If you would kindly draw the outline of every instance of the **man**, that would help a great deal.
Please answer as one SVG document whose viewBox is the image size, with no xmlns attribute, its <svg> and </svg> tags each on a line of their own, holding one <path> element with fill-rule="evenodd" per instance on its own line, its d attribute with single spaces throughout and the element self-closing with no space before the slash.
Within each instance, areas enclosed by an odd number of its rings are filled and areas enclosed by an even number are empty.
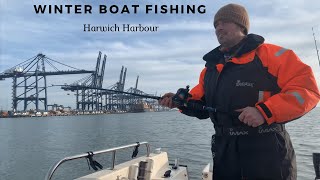
<svg viewBox="0 0 320 180">
<path fill-rule="evenodd" d="M 202 119 L 210 117 L 214 125 L 215 133 L 212 137 L 212 152 L 214 159 L 214 179 L 221 180 L 254 179 L 293 180 L 297 178 L 297 172 L 295 154 L 290 138 L 285 128 L 285 123 L 301 117 L 315 107 L 320 97 L 314 76 L 310 67 L 301 62 L 293 51 L 271 44 L 266 44 L 263 37 L 253 34 L 248 34 L 249 28 L 249 19 L 246 9 L 240 5 L 234 4 L 228 4 L 220 9 L 214 16 L 214 27 L 220 46 L 207 53 L 203 58 L 206 64 L 200 75 L 199 84 L 190 91 L 191 97 L 188 102 L 201 104 L 217 110 L 210 112 L 183 106 L 179 107 L 182 113 Z M 172 102 L 173 93 L 168 93 L 158 102 L 162 105 L 173 108 L 177 106 Z"/>
</svg>

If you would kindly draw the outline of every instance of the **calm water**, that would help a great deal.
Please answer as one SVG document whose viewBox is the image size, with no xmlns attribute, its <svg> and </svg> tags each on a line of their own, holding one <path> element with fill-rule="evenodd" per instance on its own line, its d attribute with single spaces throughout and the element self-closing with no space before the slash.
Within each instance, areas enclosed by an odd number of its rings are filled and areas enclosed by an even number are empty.
<svg viewBox="0 0 320 180">
<path fill-rule="evenodd" d="M 201 170 L 207 163 L 211 161 L 210 142 L 210 138 L 213 132 L 213 128 L 210 120 L 200 120 L 182 115 L 178 112 L 157 112 L 155 113 L 119 114 L 105 115 L 59 117 L 31 118 L 0 119 L 0 180 L 18 180 L 22 179 L 35 180 L 40 180 L 44 178 L 49 168 L 56 162 L 64 157 L 91 151 L 93 151 L 134 143 L 138 141 L 148 141 L 153 149 L 160 147 L 168 151 L 170 158 L 179 158 L 182 165 L 187 163 L 191 179 L 201 179 Z M 287 128 L 291 136 L 296 151 L 298 164 L 298 179 L 306 180 L 315 178 L 312 160 L 312 152 L 320 152 L 320 126 L 318 122 L 320 115 L 320 108 L 317 108 L 307 115 L 296 121 L 287 124 Z M 55 175 L 53 179 L 72 179 L 91 172 L 88 168 L 86 160 L 77 160 L 73 162 L 68 162 L 61 166 Z M 111 155 L 96 155 L 95 159 L 106 167 L 110 166 Z M 117 162 L 130 159 L 132 150 L 128 150 L 118 154 L 117 158 Z M 139 154 L 143 156 L 145 152 L 142 146 Z"/>
</svg>

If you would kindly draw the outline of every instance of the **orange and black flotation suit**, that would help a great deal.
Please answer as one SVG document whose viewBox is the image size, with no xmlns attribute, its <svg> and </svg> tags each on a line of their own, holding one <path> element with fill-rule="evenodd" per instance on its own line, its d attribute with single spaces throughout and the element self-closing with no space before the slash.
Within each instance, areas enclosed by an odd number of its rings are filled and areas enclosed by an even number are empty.
<svg viewBox="0 0 320 180">
<path fill-rule="evenodd" d="M 196 111 L 191 109 L 182 109 L 182 113 L 202 119 L 210 117 L 213 123 L 216 132 L 213 138 L 212 148 L 214 157 L 214 165 L 215 177 L 218 179 L 255 179 L 259 178 L 272 179 L 296 179 L 296 169 L 295 156 L 289 136 L 284 127 L 284 123 L 300 117 L 315 107 L 318 102 L 320 97 L 314 76 L 310 67 L 306 65 L 290 50 L 274 45 L 264 43 L 263 37 L 253 34 L 249 34 L 237 47 L 232 55 L 221 52 L 219 46 L 206 54 L 203 58 L 206 62 L 205 67 L 201 73 L 198 85 L 193 88 L 190 92 L 192 96 L 191 101 L 196 101 L 210 107 L 216 108 L 217 112 Z M 265 125 L 255 128 L 249 127 L 241 122 L 237 118 L 239 114 L 235 113 L 236 109 L 244 108 L 248 106 L 255 107 L 262 113 L 266 121 Z"/>
</svg>

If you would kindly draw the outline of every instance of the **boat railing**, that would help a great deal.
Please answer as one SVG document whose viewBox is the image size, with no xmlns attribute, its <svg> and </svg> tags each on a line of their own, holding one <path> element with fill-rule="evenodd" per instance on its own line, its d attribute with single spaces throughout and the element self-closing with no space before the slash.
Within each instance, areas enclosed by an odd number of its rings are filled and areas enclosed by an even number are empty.
<svg viewBox="0 0 320 180">
<path fill-rule="evenodd" d="M 52 177 L 57 168 L 62 164 L 67 161 L 69 161 L 82 158 L 87 158 L 90 154 L 91 156 L 93 155 L 107 153 L 112 153 L 112 159 L 111 164 L 112 162 L 111 168 L 108 168 L 112 170 L 113 170 L 115 166 L 116 154 L 117 151 L 120 150 L 129 148 L 134 147 L 138 147 L 141 145 L 146 145 L 147 151 L 147 155 L 145 156 L 149 157 L 150 155 L 150 146 L 148 142 L 137 142 L 137 143 L 126 145 L 108 149 L 96 151 L 94 152 L 89 152 L 72 156 L 66 157 L 57 162 L 56 164 L 51 167 L 47 174 L 45 178 L 45 180 L 50 180 Z"/>
</svg>

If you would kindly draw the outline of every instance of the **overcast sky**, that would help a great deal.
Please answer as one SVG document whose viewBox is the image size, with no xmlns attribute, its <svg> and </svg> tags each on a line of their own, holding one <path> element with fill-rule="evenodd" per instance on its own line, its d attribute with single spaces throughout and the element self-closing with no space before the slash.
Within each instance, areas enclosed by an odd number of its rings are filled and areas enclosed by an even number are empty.
<svg viewBox="0 0 320 180">
<path fill-rule="evenodd" d="M 250 18 L 251 27 L 249 32 L 261 35 L 265 38 L 266 42 L 276 44 L 295 51 L 301 60 L 312 67 L 319 85 L 320 83 L 320 69 L 311 28 L 313 27 L 317 41 L 320 42 L 320 0 L 283 0 L 253 1 L 173 0 L 152 1 L 144 0 L 117 0 L 113 1 L 101 0 L 32 0 L 26 1 L 10 0 L 0 0 L 0 18 L 1 22 L 0 41 L 0 73 L 5 70 L 41 53 L 50 58 L 80 69 L 94 70 L 99 50 L 108 56 L 106 65 L 103 88 L 109 87 L 118 81 L 122 65 L 128 68 L 125 89 L 133 87 L 137 76 L 140 76 L 138 88 L 147 93 L 163 94 L 169 91 L 174 92 L 179 88 L 188 85 L 193 86 L 197 84 L 199 74 L 204 66 L 203 55 L 218 45 L 214 32 L 213 21 L 214 13 L 222 6 L 232 2 L 242 4 L 247 8 Z M 146 4 L 185 4 L 206 5 L 206 14 L 145 14 L 142 7 Z M 94 9 L 92 14 L 36 14 L 33 8 L 33 4 L 85 4 L 92 5 Z M 145 26 L 159 26 L 158 32 L 83 32 L 83 24 L 100 25 L 116 24 L 120 25 L 128 23 L 132 25 L 141 24 Z M 135 14 L 100 14 L 95 10 L 99 4 L 109 6 L 115 4 L 121 7 L 125 4 L 139 4 L 142 10 Z M 75 107 L 75 97 L 70 93 L 55 87 L 48 87 L 48 104 L 55 103 Z M 11 109 L 12 79 L 0 80 L 0 109 Z M 71 83 L 87 75 L 65 75 L 48 77 L 48 85 L 53 84 Z M 67 70 L 66 66 L 60 70 Z"/>
</svg>

